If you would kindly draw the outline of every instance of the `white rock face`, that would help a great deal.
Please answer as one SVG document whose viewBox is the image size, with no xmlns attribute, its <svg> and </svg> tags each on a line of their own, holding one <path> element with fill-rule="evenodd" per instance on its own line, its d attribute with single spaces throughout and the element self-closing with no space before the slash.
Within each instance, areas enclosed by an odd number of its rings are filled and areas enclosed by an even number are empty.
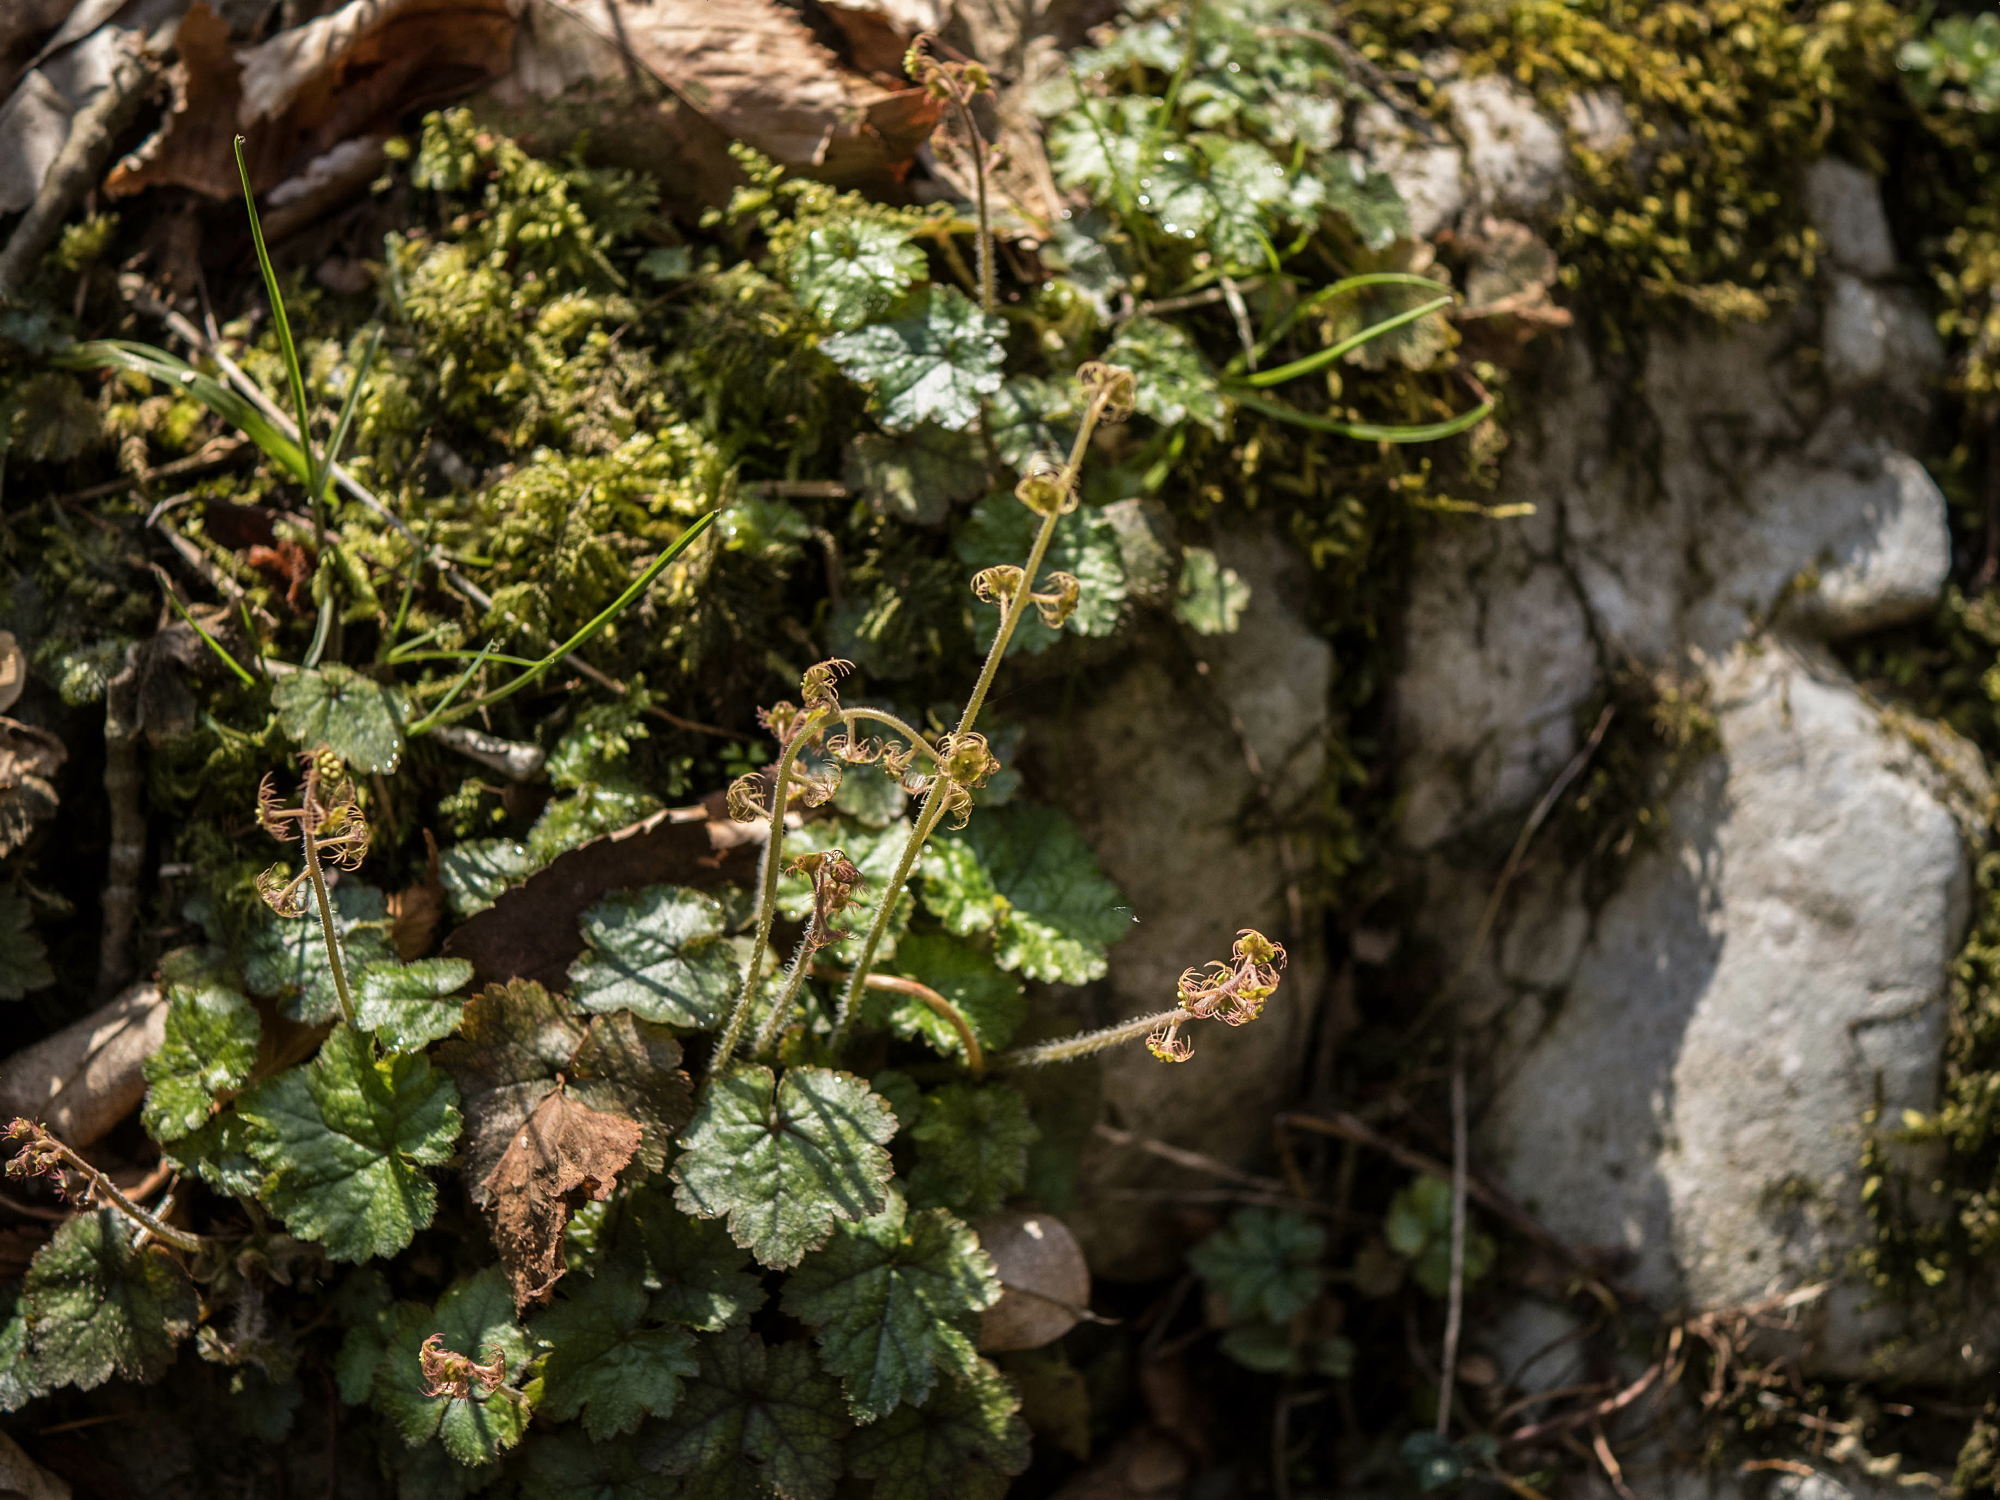
<svg viewBox="0 0 2000 1500">
<path fill-rule="evenodd" d="M 1440 91 L 1454 129 L 1465 149 L 1474 206 L 1485 212 L 1532 220 L 1551 208 L 1566 182 L 1567 146 L 1561 131 L 1537 110 L 1530 95 L 1504 78 L 1491 74 L 1452 82 Z"/>
<path fill-rule="evenodd" d="M 1837 267 L 1864 278 L 1884 278 L 1896 271 L 1896 255 L 1878 184 L 1870 174 L 1850 163 L 1829 156 L 1808 167 L 1805 180 L 1807 208 Z"/>
<path fill-rule="evenodd" d="M 1430 238 L 1453 224 L 1466 203 L 1465 153 L 1447 139 L 1421 136 L 1383 103 L 1369 102 L 1355 116 L 1356 138 L 1372 164 L 1388 175 L 1405 202 L 1412 237 Z"/>
<path fill-rule="evenodd" d="M 1640 382 L 1599 371 L 1576 335 L 1559 370 L 1521 406 L 1500 500 L 1536 504 L 1532 519 L 1458 526 L 1431 539 L 1417 565 L 1396 709 L 1403 769 L 1400 835 L 1424 868 L 1424 934 L 1449 963 L 1466 953 L 1504 852 L 1536 800 L 1577 751 L 1608 672 L 1672 673 L 1706 682 L 1720 742 L 1671 794 L 1667 834 L 1620 869 L 1609 892 L 1544 848 L 1518 878 L 1468 992 L 1468 1014 L 1497 1034 L 1476 1158 L 1569 1242 L 1626 1252 L 1625 1282 L 1661 1307 L 1727 1305 L 1829 1281 L 1803 1327 L 1808 1369 L 1862 1376 L 1909 1314 L 1871 1304 L 1842 1279 L 1852 1250 L 1870 1240 L 1857 1180 L 1865 1115 L 1934 1105 L 1942 1060 L 1948 970 L 1968 920 L 1968 842 L 1952 811 L 1984 776 L 1975 756 L 1938 725 L 1914 738 L 1858 691 L 1826 644 L 1920 616 L 1934 605 L 1951 564 L 1944 498 L 1892 429 L 1920 390 L 1935 344 L 1864 376 L 1906 399 L 1846 398 L 1863 374 L 1827 379 L 1811 349 L 1813 329 L 1834 329 L 1848 285 L 1875 296 L 1874 285 L 1843 271 L 1824 288 L 1825 312 L 1688 341 L 1655 336 Z M 1842 262 L 1880 277 L 1880 241 L 1849 176 L 1830 170 L 1813 178 Z M 1901 1370 L 1942 1378 L 1989 1366 L 2000 1353 L 1976 1338 L 1903 1344 Z M 1488 1339 L 1510 1373 L 1545 1339 L 1547 1318 L 1517 1311 L 1495 1324 Z"/>
</svg>

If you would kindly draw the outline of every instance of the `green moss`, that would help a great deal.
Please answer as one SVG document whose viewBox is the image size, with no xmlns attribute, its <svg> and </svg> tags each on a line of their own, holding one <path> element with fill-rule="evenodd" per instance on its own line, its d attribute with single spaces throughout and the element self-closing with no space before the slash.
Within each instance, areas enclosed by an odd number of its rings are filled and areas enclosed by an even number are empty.
<svg viewBox="0 0 2000 1500">
<path fill-rule="evenodd" d="M 1602 148 L 1572 139 L 1573 194 L 1554 229 L 1566 281 L 1588 288 L 1614 341 L 1625 322 L 1674 307 L 1715 318 L 1762 318 L 1812 273 L 1820 249 L 1798 196 L 1798 167 L 1832 148 L 1870 157 L 1869 131 L 1908 21 L 1888 0 L 1841 0 L 1801 5 L 1788 0 L 1526 0 L 1498 7 L 1469 0 L 1365 0 L 1351 8 L 1362 28 L 1364 52 L 1421 77 L 1421 52 L 1442 43 L 1463 53 L 1468 73 L 1500 73 L 1533 90 L 1557 119 L 1585 91 L 1608 90 L 1622 102 L 1632 119 L 1629 138 Z"/>
</svg>

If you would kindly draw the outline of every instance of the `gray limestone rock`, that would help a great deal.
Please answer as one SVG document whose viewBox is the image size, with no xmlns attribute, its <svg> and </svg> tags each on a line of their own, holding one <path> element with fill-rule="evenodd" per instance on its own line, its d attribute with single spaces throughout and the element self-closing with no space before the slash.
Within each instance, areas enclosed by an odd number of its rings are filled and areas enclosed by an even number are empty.
<svg viewBox="0 0 2000 1500">
<path fill-rule="evenodd" d="M 1805 173 L 1805 191 L 1808 214 L 1824 240 L 1836 266 L 1865 278 L 1885 278 L 1896 270 L 1896 254 L 1877 181 L 1860 167 L 1829 156 L 1814 163 Z"/>
<path fill-rule="evenodd" d="M 1452 81 L 1441 92 L 1452 126 L 1465 148 L 1473 205 L 1483 211 L 1532 220 L 1550 211 L 1565 184 L 1568 149 L 1561 131 L 1537 110 L 1530 95 L 1504 78 L 1490 74 Z"/>
</svg>

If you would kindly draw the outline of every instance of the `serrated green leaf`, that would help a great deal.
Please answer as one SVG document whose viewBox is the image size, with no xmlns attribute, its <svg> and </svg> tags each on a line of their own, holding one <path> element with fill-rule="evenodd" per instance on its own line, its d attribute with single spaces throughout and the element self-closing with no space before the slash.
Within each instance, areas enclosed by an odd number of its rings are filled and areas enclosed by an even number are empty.
<svg viewBox="0 0 2000 1500">
<path fill-rule="evenodd" d="M 356 1024 L 370 1033 L 389 1052 L 414 1052 L 453 1033 L 458 1027 L 465 1001 L 448 997 L 471 981 L 474 971 L 472 964 L 455 958 L 431 958 L 407 964 L 376 965 L 360 973 L 355 988 Z"/>
<path fill-rule="evenodd" d="M 1186 548 L 1175 607 L 1176 616 L 1197 634 L 1212 635 L 1234 633 L 1251 596 L 1249 587 L 1235 571 L 1222 565 L 1212 550 L 1204 547 Z"/>
<path fill-rule="evenodd" d="M 965 431 L 978 420 L 981 398 L 999 390 L 1003 327 L 952 286 L 929 285 L 904 305 L 898 318 L 824 340 L 821 348 L 849 377 L 871 389 L 882 425 L 891 432 L 904 432 L 930 421 L 950 431 Z"/>
<path fill-rule="evenodd" d="M 849 448 L 844 474 L 846 484 L 862 496 L 879 516 L 920 525 L 935 525 L 945 519 L 954 503 L 972 499 L 985 489 L 988 477 L 987 465 L 977 445 L 966 437 L 926 423 L 905 436 L 865 434 L 855 439 Z"/>
<path fill-rule="evenodd" d="M 208 1121 L 217 1095 L 242 1086 L 256 1062 L 261 1027 L 255 1009 L 244 997 L 220 985 L 170 988 L 161 1046 L 144 1061 L 144 1072 L 149 1084 L 141 1121 L 152 1136 L 162 1143 L 179 1140 Z"/>
<path fill-rule="evenodd" d="M 346 666 L 332 664 L 315 669 L 301 670 L 280 679 L 272 688 L 272 702 L 285 735 L 306 750 L 324 744 L 354 771 L 364 774 L 386 774 L 397 770 L 404 744 L 399 708 L 390 690 Z"/>
<path fill-rule="evenodd" d="M 471 1184 L 481 1184 L 498 1164 L 512 1137 L 562 1075 L 570 1097 L 596 1110 L 623 1115 L 639 1123 L 644 1136 L 634 1164 L 648 1173 L 663 1168 L 668 1145 L 689 1115 L 690 1093 L 678 1042 L 667 1028 L 619 1011 L 592 1017 L 578 1016 L 566 1002 L 533 983 L 518 981 L 481 990 L 465 1005 L 458 1037 L 440 1045 L 436 1058 L 459 1083 L 468 1127 L 462 1150 L 464 1175 Z"/>
<path fill-rule="evenodd" d="M 1410 1261 L 1415 1282 L 1434 1296 L 1444 1296 L 1451 1280 L 1451 1248 L 1452 1194 L 1450 1184 L 1427 1174 L 1417 1176 L 1392 1199 L 1384 1223 L 1384 1235 L 1392 1248 Z M 1491 1237 L 1471 1226 L 1466 1236 L 1462 1270 L 1467 1285 L 1480 1280 L 1491 1269 L 1497 1249 Z"/>
<path fill-rule="evenodd" d="M 518 1443 L 530 1420 L 532 1404 L 528 1395 L 510 1382 L 519 1378 L 530 1356 L 527 1336 L 514 1320 L 513 1297 L 504 1273 L 495 1266 L 454 1283 L 433 1309 L 409 1302 L 397 1305 L 397 1333 L 375 1377 L 373 1405 L 392 1421 L 412 1448 L 436 1437 L 456 1462 L 470 1466 L 489 1464 Z M 421 1361 L 422 1343 L 433 1334 L 443 1335 L 441 1348 L 489 1364 L 496 1353 L 505 1360 L 508 1382 L 488 1394 L 475 1389 L 469 1397 L 427 1396 Z"/>
<path fill-rule="evenodd" d="M 133 1230 L 120 1213 L 107 1207 L 68 1219 L 58 1227 L 53 1238 L 38 1251 L 25 1276 L 20 1304 L 25 1324 L 29 1379 L 44 1387 L 67 1385 L 90 1390 L 116 1375 L 145 1383 L 159 1378 L 174 1361 L 177 1344 L 192 1330 L 198 1308 L 196 1292 L 184 1271 L 160 1247 L 134 1248 Z"/>
<path fill-rule="evenodd" d="M 5 1311 L 0 1316 L 0 1412 L 15 1412 L 45 1392 L 45 1388 L 35 1381 L 30 1366 L 25 1313 L 19 1304 L 18 1290 L 8 1289 L 0 1305 Z"/>
<path fill-rule="evenodd" d="M 527 834 L 526 851 L 537 870 L 566 852 L 633 823 L 657 811 L 662 805 L 657 797 L 633 784 L 600 783 L 581 787 L 572 795 L 550 800 Z"/>
<path fill-rule="evenodd" d="M 971 1229 L 943 1209 L 908 1210 L 893 1194 L 883 1212 L 856 1223 L 839 1226 L 825 1248 L 807 1258 L 787 1281 L 781 1302 L 785 1311 L 814 1327 L 824 1367 L 841 1378 L 854 1414 L 862 1423 L 876 1420 L 904 1402 L 920 1403 L 930 1394 L 940 1371 L 966 1376 L 975 1367 L 978 1314 L 998 1300 L 1001 1289 L 991 1261 Z"/>
<path fill-rule="evenodd" d="M 542 1410 L 557 1422 L 580 1417 L 592 1439 L 603 1440 L 636 1430 L 646 1417 L 669 1415 L 679 1399 L 683 1380 L 697 1371 L 694 1334 L 680 1327 L 650 1328 L 642 1326 L 650 1298 L 637 1279 L 602 1274 L 582 1283 L 568 1282 L 568 1293 L 537 1318 L 530 1330 L 537 1341 L 551 1349 L 543 1368 Z"/>
<path fill-rule="evenodd" d="M 248 1152 L 253 1129 L 233 1107 L 215 1116 L 199 1128 L 170 1144 L 163 1155 L 178 1166 L 192 1171 L 216 1192 L 248 1198 L 256 1196 L 265 1174 Z"/>
<path fill-rule="evenodd" d="M 1136 410 L 1167 428 L 1192 420 L 1220 436 L 1224 425 L 1224 404 L 1219 382 L 1191 338 L 1182 329 L 1161 320 L 1141 317 L 1126 323 L 1104 358 L 1132 369 L 1137 377 Z"/>
<path fill-rule="evenodd" d="M 314 1025 L 339 1015 L 338 997 L 328 962 L 316 907 L 300 918 L 281 918 L 260 903 L 244 940 L 241 958 L 245 987 L 253 994 L 278 1000 L 280 1012 L 288 1019 Z M 376 964 L 393 962 L 396 958 L 385 933 L 388 921 L 385 896 L 378 889 L 353 882 L 344 882 L 330 893 L 346 971 L 352 974 Z"/>
<path fill-rule="evenodd" d="M 1320 161 L 1318 176 L 1324 187 L 1326 206 L 1344 217 L 1367 250 L 1382 251 L 1409 230 L 1408 210 L 1390 175 L 1370 165 L 1360 154 L 1351 152 L 1331 153 Z"/>
<path fill-rule="evenodd" d="M 449 1161 L 459 1130 L 458 1094 L 450 1078 L 418 1054 L 377 1059 L 363 1034 L 341 1025 L 328 1036 L 315 1060 L 256 1087 L 238 1101 L 237 1111 L 252 1127 L 249 1151 L 268 1172 L 260 1196 L 299 1238 L 321 1241 L 335 1260 L 360 1260 L 399 1252 L 433 1217 L 437 1189 L 422 1169 Z"/>
<path fill-rule="evenodd" d="M 1130 916 L 1119 904 L 1119 892 L 1099 871 L 1090 850 L 1070 820 L 1052 808 L 1012 805 L 980 812 L 966 829 L 933 839 L 923 858 L 922 903 L 958 935 L 992 932 L 998 965 L 1044 982 L 1085 983 L 1107 973 L 1107 949 L 1130 929 Z"/>
<path fill-rule="evenodd" d="M 917 1147 L 917 1163 L 910 1177 L 910 1198 L 913 1206 L 946 1208 L 971 1219 L 994 1211 L 1025 1184 L 1029 1149 L 1039 1136 L 1022 1095 L 1006 1085 L 950 1084 L 927 1095 L 922 1114 L 909 1131 Z"/>
<path fill-rule="evenodd" d="M 537 1500 L 681 1500 L 683 1489 L 673 1477 L 655 1471 L 644 1442 L 632 1439 L 609 1442 L 593 1441 L 581 1432 L 572 1430 L 534 1437 L 522 1450 L 523 1477 L 519 1494 Z"/>
<path fill-rule="evenodd" d="M 665 1468 L 685 1477 L 685 1494 L 707 1500 L 829 1500 L 841 1474 L 840 1445 L 851 1429 L 839 1386 L 819 1369 L 808 1344 L 794 1343 L 768 1346 L 747 1330 L 735 1329 L 702 1341 L 699 1379 L 689 1384 L 675 1413 L 668 1419 L 657 1452 Z"/>
<path fill-rule="evenodd" d="M 704 893 L 672 886 L 656 886 L 600 901 L 585 913 L 580 924 L 589 949 L 570 968 L 577 1003 L 595 1011 L 626 1009 L 647 1020 L 689 1028 L 718 1026 L 735 996 L 742 974 L 742 955 L 725 934 L 727 919 L 720 902 Z"/>
<path fill-rule="evenodd" d="M 1029 1431 L 1019 1416 L 1020 1397 L 1008 1380 L 989 1362 L 978 1359 L 964 1377 L 951 1378 L 921 1407 L 904 1406 L 856 1434 L 849 1446 L 849 1469 L 857 1476 L 874 1480 L 873 1500 L 930 1500 L 947 1495 L 956 1500 L 1001 1500 L 1012 1477 L 1026 1471 L 1031 1455 Z"/>
<path fill-rule="evenodd" d="M 35 929 L 33 904 L 17 884 L 0 887 L 0 1001 L 18 1000 L 35 990 L 54 984 L 55 977 L 49 965 L 46 949 Z"/>
<path fill-rule="evenodd" d="M 1236 1210 L 1228 1222 L 1189 1252 L 1190 1266 L 1227 1304 L 1234 1318 L 1283 1324 L 1310 1305 L 1319 1293 L 1326 1242 L 1324 1227 L 1304 1215 L 1287 1210 L 1247 1207 Z"/>
<path fill-rule="evenodd" d="M 367 1401 L 376 1378 L 396 1335 L 398 1312 L 383 1273 L 369 1266 L 346 1275 L 330 1300 L 331 1309 L 345 1332 L 334 1362 L 335 1385 L 343 1403 L 356 1406 Z"/>
<path fill-rule="evenodd" d="M 922 250 L 911 243 L 907 229 L 879 220 L 850 215 L 814 227 L 803 236 L 787 258 L 785 273 L 791 290 L 805 308 L 835 330 L 852 330 L 889 310 L 927 268 Z"/>
<path fill-rule="evenodd" d="M 826 1241 L 837 1221 L 865 1218 L 883 1208 L 891 1167 L 885 1146 L 897 1125 L 885 1102 L 855 1076 L 817 1067 L 791 1067 L 780 1082 L 765 1066 L 740 1066 L 713 1082 L 683 1138 L 686 1150 L 672 1173 L 680 1185 L 675 1201 L 686 1212 L 707 1218 L 727 1217 L 730 1234 L 765 1266 L 783 1270 Z"/>
<path fill-rule="evenodd" d="M 1051 571 L 1067 571 L 1079 579 L 1079 602 L 1061 631 L 1049 628 L 1034 610 L 1026 613 L 1018 626 L 1008 652 L 1037 653 L 1055 645 L 1065 631 L 1093 637 L 1112 634 L 1120 621 L 1128 591 L 1117 527 L 1101 510 L 1086 508 L 1063 520 L 1050 547 L 1040 582 L 1044 586 Z M 961 561 L 974 570 L 1002 564 L 1017 566 L 1029 551 L 1037 525 L 1036 516 L 1009 493 L 992 495 L 975 507 L 959 530 L 954 546 Z M 982 604 L 975 618 L 975 637 L 983 649 L 989 647 L 998 628 L 998 609 Z"/>
<path fill-rule="evenodd" d="M 761 1278 L 722 1224 L 681 1213 L 666 1195 L 641 1187 L 620 1200 L 608 1260 L 624 1262 L 643 1273 L 643 1282 L 651 1294 L 650 1313 L 654 1318 L 712 1332 L 747 1320 L 766 1300 Z"/>
<path fill-rule="evenodd" d="M 983 1048 L 989 1051 L 1006 1046 L 1027 1013 L 1021 981 L 999 969 L 984 950 L 943 933 L 906 936 L 894 952 L 893 972 L 920 981 L 951 1003 L 968 1024 Z M 879 988 L 867 991 L 864 1021 L 890 1027 L 900 1035 L 920 1039 L 946 1057 L 964 1057 L 966 1048 L 956 1028 L 922 1001 Z"/>
<path fill-rule="evenodd" d="M 494 838 L 462 841 L 445 850 L 439 858 L 439 878 L 456 917 L 462 921 L 492 905 L 504 891 L 539 869 L 541 863 L 520 841 Z"/>
</svg>

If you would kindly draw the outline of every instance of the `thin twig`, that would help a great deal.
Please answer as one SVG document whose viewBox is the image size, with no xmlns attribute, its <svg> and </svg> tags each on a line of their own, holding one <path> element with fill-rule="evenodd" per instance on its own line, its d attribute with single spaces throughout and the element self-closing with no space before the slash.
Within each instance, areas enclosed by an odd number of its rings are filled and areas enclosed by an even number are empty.
<svg viewBox="0 0 2000 1500">
<path fill-rule="evenodd" d="M 1468 1156 L 1469 1152 L 1463 1041 L 1461 1033 L 1454 1038 L 1454 1064 L 1450 1090 L 1453 1120 L 1452 1211 L 1447 1315 L 1442 1348 L 1440 1393 L 1435 1431 L 1441 1438 L 1449 1435 L 1463 1315 L 1466 1237 Z"/>
<path fill-rule="evenodd" d="M 1094 1128 L 1095 1135 L 1116 1145 L 1132 1148 L 1180 1166 L 1250 1189 L 1291 1199 L 1292 1195 L 1284 1182 L 1244 1172 L 1211 1156 L 1131 1132 L 1100 1121 Z"/>
</svg>

